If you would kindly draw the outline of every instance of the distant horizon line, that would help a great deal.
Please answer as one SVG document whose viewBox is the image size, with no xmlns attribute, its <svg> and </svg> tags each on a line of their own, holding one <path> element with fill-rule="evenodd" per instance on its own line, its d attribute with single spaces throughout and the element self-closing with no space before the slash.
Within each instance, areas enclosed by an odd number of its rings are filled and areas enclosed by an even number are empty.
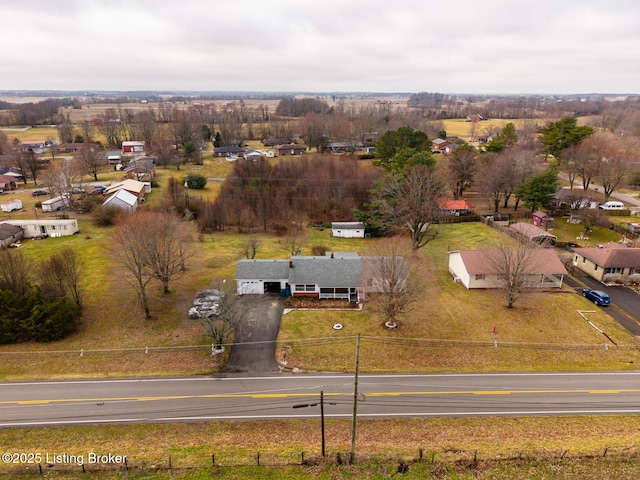
<svg viewBox="0 0 640 480">
<path fill-rule="evenodd" d="M 379 96 L 402 96 L 407 97 L 421 93 L 427 93 L 459 96 L 463 95 L 484 96 L 562 96 L 566 97 L 585 96 L 639 96 L 639 93 L 592 92 L 572 93 L 511 93 L 489 92 L 482 93 L 460 92 L 444 92 L 423 90 L 414 92 L 398 91 L 354 91 L 350 90 L 338 91 L 284 90 L 280 91 L 266 90 L 173 90 L 169 89 L 155 90 L 132 89 L 128 90 L 94 89 L 0 89 L 0 95 L 10 95 L 21 96 L 39 94 L 63 94 L 79 96 L 114 94 L 181 95 L 189 96 L 216 95 L 286 96 L 297 95 L 356 95 Z"/>
</svg>

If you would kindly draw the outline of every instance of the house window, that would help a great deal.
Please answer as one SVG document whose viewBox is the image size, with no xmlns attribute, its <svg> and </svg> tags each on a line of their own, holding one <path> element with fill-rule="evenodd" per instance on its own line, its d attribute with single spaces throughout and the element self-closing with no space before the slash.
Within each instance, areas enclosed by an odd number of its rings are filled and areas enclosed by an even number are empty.
<svg viewBox="0 0 640 480">
<path fill-rule="evenodd" d="M 631 268 L 630 269 L 629 274 L 632 275 L 636 274 L 640 274 L 640 267 L 633 267 Z"/>
<path fill-rule="evenodd" d="M 621 267 L 608 267 L 610 268 L 605 268 L 605 274 L 622 274 L 623 272 L 623 268 Z"/>
<path fill-rule="evenodd" d="M 476 280 L 485 280 L 485 274 L 476 274 L 475 277 Z"/>
<path fill-rule="evenodd" d="M 315 292 L 316 288 L 315 284 L 306 284 L 308 285 L 302 284 L 296 284 L 295 287 L 295 291 L 298 292 Z"/>
<path fill-rule="evenodd" d="M 598 269 L 598 265 L 596 263 L 594 270 L 595 271 L 599 270 Z"/>
</svg>

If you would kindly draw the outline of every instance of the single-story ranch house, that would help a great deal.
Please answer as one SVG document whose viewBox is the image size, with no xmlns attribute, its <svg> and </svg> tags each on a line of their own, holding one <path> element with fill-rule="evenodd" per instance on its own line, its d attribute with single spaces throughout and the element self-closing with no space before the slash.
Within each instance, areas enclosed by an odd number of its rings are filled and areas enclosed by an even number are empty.
<svg viewBox="0 0 640 480">
<path fill-rule="evenodd" d="M 295 144 L 287 144 L 277 145 L 273 148 L 277 156 L 295 155 L 302 155 L 306 152 L 307 148 L 306 146 Z"/>
<path fill-rule="evenodd" d="M 620 244 L 609 244 L 599 248 L 575 248 L 574 252 L 573 265 L 597 280 L 604 283 L 620 283 L 640 282 L 640 248 L 630 248 Z"/>
<path fill-rule="evenodd" d="M 467 289 L 478 288 L 499 288 L 497 267 L 492 259 L 498 252 L 497 250 L 457 250 L 449 252 L 449 270 L 456 283 L 462 283 Z M 562 287 L 563 279 L 567 272 L 564 266 L 554 251 L 550 249 L 537 249 L 531 252 L 534 256 L 527 266 L 528 285 L 533 287 L 550 288 L 548 287 L 558 288 Z"/>
<path fill-rule="evenodd" d="M 302 296 L 315 297 L 322 299 L 347 299 L 354 302 L 359 301 L 361 296 L 360 285 L 360 276 L 362 265 L 362 258 L 356 252 L 329 252 L 324 256 L 294 256 L 289 259 L 243 260 L 239 261 L 236 269 L 235 278 L 237 282 L 237 291 L 239 295 L 250 294 L 279 293 L 294 296 Z"/>
<path fill-rule="evenodd" d="M 238 295 L 253 294 L 278 293 L 282 295 L 313 297 L 321 299 L 345 299 L 351 302 L 360 302 L 364 297 L 365 292 L 385 291 L 389 290 L 381 287 L 382 283 L 373 278 L 364 278 L 363 271 L 375 273 L 376 269 L 365 265 L 366 261 L 378 257 L 361 257 L 355 252 L 327 252 L 325 256 L 294 256 L 289 259 L 239 260 L 234 277 L 237 283 L 237 291 Z M 403 257 L 398 257 L 399 261 L 404 262 Z"/>
</svg>

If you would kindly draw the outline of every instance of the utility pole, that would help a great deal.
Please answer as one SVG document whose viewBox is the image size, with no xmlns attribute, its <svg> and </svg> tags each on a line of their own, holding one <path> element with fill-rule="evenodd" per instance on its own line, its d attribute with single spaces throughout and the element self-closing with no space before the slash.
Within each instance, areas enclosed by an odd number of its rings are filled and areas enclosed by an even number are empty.
<svg viewBox="0 0 640 480">
<path fill-rule="evenodd" d="M 322 455 L 323 459 L 326 455 L 325 446 L 325 428 L 324 405 L 324 398 L 323 391 L 321 391 L 320 394 L 320 400 L 321 422 L 321 439 Z"/>
<path fill-rule="evenodd" d="M 352 430 L 351 448 L 350 457 L 350 462 L 352 465 L 355 461 L 356 428 L 357 413 L 358 393 L 358 383 L 359 361 L 360 339 L 360 334 L 358 334 L 356 344 L 355 368 L 354 381 L 354 400 L 353 407 Z"/>
<path fill-rule="evenodd" d="M 325 457 L 326 455 L 325 429 L 324 401 L 324 393 L 322 390 L 320 393 L 320 400 L 321 426 L 321 442 L 322 456 Z M 318 402 L 313 403 L 296 404 L 291 407 L 295 409 L 318 406 Z M 329 405 L 335 405 L 337 404 L 329 401 Z"/>
</svg>

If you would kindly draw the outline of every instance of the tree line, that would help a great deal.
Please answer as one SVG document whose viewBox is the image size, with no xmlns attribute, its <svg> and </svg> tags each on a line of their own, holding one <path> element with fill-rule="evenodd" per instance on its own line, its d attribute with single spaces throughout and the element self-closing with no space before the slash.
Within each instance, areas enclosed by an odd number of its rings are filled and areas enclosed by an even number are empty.
<svg viewBox="0 0 640 480">
<path fill-rule="evenodd" d="M 292 224 L 308 220 L 320 223 L 352 219 L 352 209 L 360 208 L 370 200 L 370 191 L 383 174 L 379 169 L 358 163 L 354 158 L 340 159 L 318 155 L 309 155 L 272 164 L 266 159 L 255 161 L 240 160 L 235 162 L 233 171 L 225 180 L 216 201 L 205 205 L 198 219 L 199 231 L 208 232 L 234 227 L 243 233 L 254 230 L 286 232 Z"/>
</svg>

